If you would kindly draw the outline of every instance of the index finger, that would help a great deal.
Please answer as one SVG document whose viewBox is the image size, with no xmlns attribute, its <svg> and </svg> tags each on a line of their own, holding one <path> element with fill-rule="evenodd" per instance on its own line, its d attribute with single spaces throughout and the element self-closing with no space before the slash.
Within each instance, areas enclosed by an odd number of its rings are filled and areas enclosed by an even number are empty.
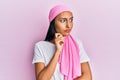
<svg viewBox="0 0 120 80">
<path fill-rule="evenodd" d="M 55 33 L 55 37 L 58 38 L 60 38 L 64 36 L 60 33 Z"/>
</svg>

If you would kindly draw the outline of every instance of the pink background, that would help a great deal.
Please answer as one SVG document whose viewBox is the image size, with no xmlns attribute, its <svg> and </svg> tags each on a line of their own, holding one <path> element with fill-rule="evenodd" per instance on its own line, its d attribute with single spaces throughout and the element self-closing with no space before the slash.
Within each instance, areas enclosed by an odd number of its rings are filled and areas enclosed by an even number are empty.
<svg viewBox="0 0 120 80">
<path fill-rule="evenodd" d="M 49 23 L 48 22 L 48 13 L 50 8 L 57 4 L 64 4 L 70 7 L 74 12 L 74 27 L 72 33 L 75 37 L 80 38 L 83 42 L 85 49 L 89 56 L 91 60 L 91 67 L 93 76 L 93 80 L 120 80 L 119 74 L 120 72 L 120 57 L 119 59 L 120 53 L 120 5 L 120 0 L 74 0 L 76 1 L 70 0 L 58 0 L 60 1 L 54 0 L 22 0 L 0 0 L 0 80 L 35 80 L 34 71 L 34 65 L 32 65 L 32 61 L 34 44 L 40 40 L 44 40 L 48 27 Z"/>
</svg>

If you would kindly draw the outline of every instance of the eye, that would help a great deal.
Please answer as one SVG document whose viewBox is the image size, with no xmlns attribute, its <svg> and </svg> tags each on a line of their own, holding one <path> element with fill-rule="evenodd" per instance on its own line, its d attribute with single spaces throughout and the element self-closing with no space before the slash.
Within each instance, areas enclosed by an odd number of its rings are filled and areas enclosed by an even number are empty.
<svg viewBox="0 0 120 80">
<path fill-rule="evenodd" d="M 73 18 L 70 18 L 69 22 L 70 20 L 71 24 L 73 22 Z"/>
<path fill-rule="evenodd" d="M 62 23 L 66 22 L 66 19 L 62 18 L 63 19 L 60 19 L 61 24 Z"/>
</svg>

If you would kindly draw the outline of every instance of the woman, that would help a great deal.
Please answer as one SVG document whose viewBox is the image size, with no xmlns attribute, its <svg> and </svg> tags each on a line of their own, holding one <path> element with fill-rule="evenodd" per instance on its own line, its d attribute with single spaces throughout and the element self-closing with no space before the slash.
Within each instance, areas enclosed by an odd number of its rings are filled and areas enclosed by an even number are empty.
<svg viewBox="0 0 120 80">
<path fill-rule="evenodd" d="M 35 64 L 36 80 L 92 80 L 91 69 L 90 71 L 89 62 L 89 58 L 85 52 L 83 47 L 81 41 L 73 38 L 70 34 L 71 31 L 73 27 L 73 15 L 71 10 L 65 6 L 61 5 L 57 5 L 50 10 L 49 17 L 50 24 L 45 41 L 39 41 L 39 42 L 35 44 L 35 50 L 34 54 L 33 61 L 32 63 L 36 63 Z"/>
</svg>

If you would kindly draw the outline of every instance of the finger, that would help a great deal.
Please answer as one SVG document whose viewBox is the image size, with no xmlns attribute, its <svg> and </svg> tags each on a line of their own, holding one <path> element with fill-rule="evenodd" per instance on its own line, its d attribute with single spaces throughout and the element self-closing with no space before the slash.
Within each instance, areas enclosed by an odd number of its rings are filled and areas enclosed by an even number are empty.
<svg viewBox="0 0 120 80">
<path fill-rule="evenodd" d="M 59 34 L 57 33 L 55 33 L 55 38 L 58 38 Z"/>
<path fill-rule="evenodd" d="M 64 44 L 64 42 L 65 41 L 61 40 L 58 42 L 60 45 Z"/>
<path fill-rule="evenodd" d="M 56 38 L 56 40 L 61 41 L 61 40 L 64 41 L 66 39 L 63 37 L 59 38 Z"/>
<path fill-rule="evenodd" d="M 59 32 L 56 36 L 58 37 L 56 38 L 60 38 L 62 36 Z"/>
<path fill-rule="evenodd" d="M 63 37 L 61 33 L 55 33 L 55 37 L 58 38 L 62 38 Z"/>
</svg>

